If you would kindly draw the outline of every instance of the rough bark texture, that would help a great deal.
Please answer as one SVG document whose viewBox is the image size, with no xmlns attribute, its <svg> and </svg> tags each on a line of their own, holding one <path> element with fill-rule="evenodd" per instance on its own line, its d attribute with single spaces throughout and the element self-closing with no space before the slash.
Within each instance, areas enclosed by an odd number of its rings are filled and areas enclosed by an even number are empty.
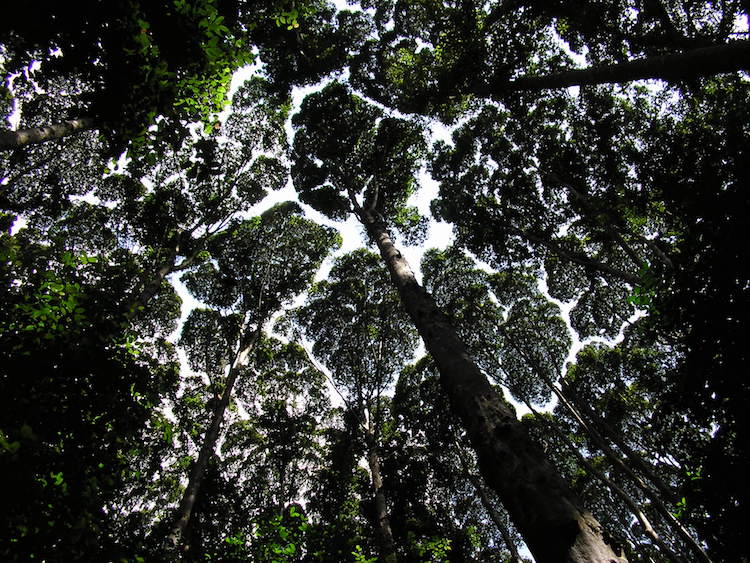
<svg viewBox="0 0 750 563">
<path fill-rule="evenodd" d="M 511 410 L 498 395 L 470 357 L 445 315 L 440 311 L 432 298 L 417 282 L 407 262 L 393 244 L 383 224 L 368 212 L 362 212 L 361 217 L 372 239 L 376 242 L 406 309 L 435 361 L 453 409 L 463 424 L 477 453 L 481 472 L 487 484 L 495 490 L 538 563 L 589 562 L 622 562 L 605 540 L 601 526 L 581 505 L 579 501 L 533 443 Z"/>
<path fill-rule="evenodd" d="M 209 461 L 215 450 L 227 406 L 231 397 L 232 390 L 238 376 L 239 370 L 237 369 L 239 362 L 258 341 L 260 334 L 260 330 L 255 330 L 252 335 L 249 342 L 238 355 L 229 372 L 222 395 L 212 414 L 212 419 L 202 442 L 198 457 L 190 471 L 188 484 L 183 494 L 173 526 L 168 539 L 172 547 L 178 548 L 183 541 L 197 497 L 198 492 Z"/>
<path fill-rule="evenodd" d="M 89 130 L 96 128 L 96 121 L 92 118 L 80 118 L 46 126 L 16 131 L 0 131 L 0 150 L 9 150 L 28 145 L 61 138 L 80 131 Z"/>
<path fill-rule="evenodd" d="M 504 92 L 524 90 L 538 90 L 598 84 L 621 83 L 643 79 L 652 79 L 675 80 L 750 69 L 750 41 L 735 41 L 728 44 L 701 48 L 677 54 L 672 54 L 609 65 L 574 70 L 543 76 L 522 77 L 508 82 L 494 82 L 483 95 L 496 95 Z"/>
</svg>

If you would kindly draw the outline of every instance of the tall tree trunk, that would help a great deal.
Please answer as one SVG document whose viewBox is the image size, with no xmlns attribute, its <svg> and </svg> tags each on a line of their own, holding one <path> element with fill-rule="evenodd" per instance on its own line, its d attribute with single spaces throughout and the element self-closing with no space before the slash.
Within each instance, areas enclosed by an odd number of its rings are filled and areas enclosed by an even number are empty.
<svg viewBox="0 0 750 563">
<path fill-rule="evenodd" d="M 624 63 L 598 66 L 561 72 L 555 74 L 540 76 L 525 76 L 509 81 L 496 80 L 486 86 L 478 86 L 476 93 L 485 96 L 499 96 L 506 92 L 526 90 L 542 90 L 577 86 L 627 82 L 644 79 L 675 80 L 750 69 L 750 41 L 743 40 L 721 45 L 700 48 L 685 52 L 629 61 Z"/>
<path fill-rule="evenodd" d="M 443 386 L 451 402 L 452 408 L 462 422 L 478 455 L 480 470 L 485 480 L 497 493 L 538 563 L 589 562 L 623 562 L 606 542 L 601 526 L 589 512 L 584 509 L 578 499 L 533 443 L 511 409 L 507 406 L 475 364 L 447 318 L 438 308 L 431 296 L 418 284 L 407 262 L 393 244 L 383 222 L 376 219 L 372 211 L 359 209 L 358 213 L 371 238 L 376 242 L 406 309 L 437 365 Z"/>
<path fill-rule="evenodd" d="M 172 529 L 168 537 L 170 545 L 175 548 L 179 547 L 185 535 L 196 500 L 200 485 L 211 457 L 214 454 L 225 412 L 230 400 L 233 387 L 238 376 L 238 365 L 255 345 L 259 339 L 261 330 L 259 324 L 259 328 L 255 330 L 247 343 L 240 350 L 230 368 L 222 395 L 212 414 L 212 419 L 202 442 L 198 457 L 190 471 L 188 484 L 183 494 Z"/>
<path fill-rule="evenodd" d="M 633 479 L 636 484 L 645 492 L 650 488 L 641 477 L 634 473 L 634 467 L 642 472 L 649 481 L 655 485 L 661 495 L 669 502 L 675 502 L 677 497 L 673 489 L 654 473 L 646 461 L 624 442 L 616 431 L 606 424 L 589 409 L 585 409 L 588 415 L 588 419 L 583 413 L 578 402 L 569 396 L 559 387 L 552 380 L 536 361 L 527 354 L 511 335 L 505 334 L 512 347 L 521 356 L 534 372 L 556 396 L 578 424 L 591 439 L 605 454 L 612 462 Z M 617 445 L 627 458 L 628 464 L 624 463 L 620 456 L 610 448 L 608 440 Z M 590 424 L 588 420 L 592 420 L 605 430 L 606 437 Z M 659 495 L 651 489 L 650 495 Z"/>
<path fill-rule="evenodd" d="M 10 150 L 27 145 L 40 143 L 45 141 L 57 139 L 82 131 L 95 129 L 97 125 L 95 119 L 84 117 L 86 118 L 74 119 L 46 126 L 14 131 L 5 130 L 0 132 L 0 150 Z"/>
<path fill-rule="evenodd" d="M 368 460 L 374 496 L 375 516 L 378 539 L 380 544 L 381 560 L 386 563 L 396 563 L 395 542 L 392 534 L 385 496 L 383 492 L 383 485 L 379 454 L 372 423 L 371 416 L 368 417 L 366 437 Z"/>
</svg>

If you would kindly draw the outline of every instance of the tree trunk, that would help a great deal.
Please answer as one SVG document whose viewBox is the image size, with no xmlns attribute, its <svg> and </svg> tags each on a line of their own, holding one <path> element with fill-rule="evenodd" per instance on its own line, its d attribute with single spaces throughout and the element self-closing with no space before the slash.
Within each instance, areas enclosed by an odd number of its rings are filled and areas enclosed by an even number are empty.
<svg viewBox="0 0 750 563">
<path fill-rule="evenodd" d="M 611 427 L 603 425 L 604 421 L 598 417 L 589 409 L 585 409 L 588 415 L 588 419 L 592 420 L 605 430 L 606 437 L 590 424 L 579 405 L 578 401 L 571 398 L 559 387 L 555 384 L 537 362 L 530 358 L 514 338 L 506 334 L 512 348 L 521 355 L 534 372 L 556 396 L 561 404 L 566 408 L 573 418 L 583 430 L 614 464 L 633 479 L 638 486 L 647 493 L 658 496 L 634 471 L 633 466 L 642 472 L 651 483 L 655 485 L 661 495 L 669 502 L 675 502 L 677 498 L 675 492 L 654 473 L 642 457 L 629 447 Z M 619 448 L 627 458 L 628 464 L 625 463 L 609 445 L 607 438 Z"/>
<path fill-rule="evenodd" d="M 458 440 L 454 436 L 454 442 L 461 466 L 464 473 L 474 489 L 482 505 L 500 533 L 511 555 L 509 563 L 523 563 L 520 555 L 507 527 L 504 522 L 503 519 L 492 504 L 479 478 L 471 472 L 466 461 Z"/>
<path fill-rule="evenodd" d="M 95 129 L 97 125 L 93 118 L 80 118 L 46 126 L 16 131 L 0 131 L 0 150 L 10 150 L 31 144 L 35 144 L 50 140 L 58 139 L 81 131 Z"/>
<path fill-rule="evenodd" d="M 437 365 L 443 386 L 451 402 L 452 408 L 462 422 L 478 455 L 480 470 L 486 482 L 496 491 L 538 563 L 589 562 L 623 562 L 606 542 L 600 525 L 584 507 L 532 442 L 513 412 L 496 392 L 472 360 L 445 315 L 440 311 L 432 298 L 417 282 L 407 262 L 393 244 L 382 222 L 376 220 L 371 212 L 360 210 L 359 215 L 372 239 L 376 242 L 406 309 Z"/>
<path fill-rule="evenodd" d="M 242 347 L 231 367 L 221 397 L 212 414 L 212 419 L 204 437 L 197 459 L 190 471 L 188 484 L 183 494 L 173 526 L 169 536 L 169 544 L 175 548 L 179 547 L 188 527 L 192 511 L 195 505 L 200 485 L 211 457 L 214 454 L 225 412 L 230 400 L 232 390 L 238 376 L 238 366 L 243 357 L 254 347 L 260 336 L 260 328 L 254 331 L 247 344 Z"/>
<path fill-rule="evenodd" d="M 539 90 L 598 84 L 621 83 L 644 79 L 676 80 L 750 69 L 750 41 L 744 40 L 721 45 L 700 48 L 682 53 L 664 55 L 617 64 L 597 66 L 581 69 L 571 70 L 544 76 L 527 76 L 508 81 L 495 80 L 487 86 L 480 87 L 476 93 L 481 95 L 498 96 L 508 92 L 527 90 Z"/>
<path fill-rule="evenodd" d="M 666 544 L 653 527 L 648 518 L 637 502 L 621 487 L 592 465 L 557 425 L 547 420 L 535 410 L 529 401 L 523 401 L 537 419 L 542 421 L 546 428 L 550 428 L 565 444 L 587 471 L 598 479 L 625 503 L 639 522 L 645 534 L 664 554 L 666 558 L 675 563 L 684 563 L 683 559 L 678 555 Z"/>
<path fill-rule="evenodd" d="M 627 464 L 612 449 L 602 435 L 587 422 L 574 404 L 569 401 L 567 397 L 549 378 L 524 352 L 512 338 L 509 338 L 511 346 L 520 354 L 536 373 L 555 394 L 590 438 L 605 454 L 608 459 L 618 468 L 631 478 L 641 491 L 651 500 L 656 511 L 662 516 L 672 529 L 691 549 L 699 561 L 710 563 L 710 559 L 700 544 L 665 505 L 659 494 L 655 491 Z M 631 448 L 632 457 L 628 457 L 628 462 L 646 472 L 658 483 L 661 483 L 661 492 L 668 499 L 674 498 L 674 493 L 654 474 L 648 469 L 646 464 Z M 616 434 L 610 427 L 610 438 Z"/>
<path fill-rule="evenodd" d="M 483 507 L 488 514 L 503 538 L 511 555 L 509 563 L 523 563 L 516 546 L 500 516 L 490 502 L 483 487 L 476 476 L 466 473 L 479 498 Z"/>
<path fill-rule="evenodd" d="M 374 432 L 372 426 L 372 421 L 368 415 L 368 427 L 366 437 L 368 460 L 374 497 L 375 516 L 378 539 L 380 544 L 381 560 L 386 563 L 396 563 L 395 543 L 390 525 L 390 521 L 387 510 L 386 499 L 382 489 L 383 487 L 378 448 L 375 442 Z"/>
<path fill-rule="evenodd" d="M 168 275 L 174 270 L 179 249 L 177 247 L 170 251 L 168 258 L 158 267 L 154 276 L 144 287 L 134 302 L 131 307 L 130 314 L 134 315 L 140 310 L 146 307 L 151 299 L 155 297 L 161 288 L 162 284 Z"/>
<path fill-rule="evenodd" d="M 140 310 L 145 309 L 148 304 L 159 292 L 168 275 L 185 269 L 194 263 L 202 244 L 189 256 L 184 258 L 179 265 L 176 260 L 181 250 L 179 243 L 176 243 L 168 252 L 166 257 L 157 268 L 154 277 L 147 282 L 136 298 L 132 301 L 129 312 L 131 317 L 136 315 Z M 180 231 L 185 234 L 185 229 Z"/>
</svg>

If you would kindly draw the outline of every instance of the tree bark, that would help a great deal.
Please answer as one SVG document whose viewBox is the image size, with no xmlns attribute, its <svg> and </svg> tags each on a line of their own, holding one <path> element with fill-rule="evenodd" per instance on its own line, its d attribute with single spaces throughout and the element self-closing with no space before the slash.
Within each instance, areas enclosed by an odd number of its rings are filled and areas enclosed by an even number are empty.
<svg viewBox="0 0 750 563">
<path fill-rule="evenodd" d="M 168 538 L 170 545 L 175 548 L 179 548 L 189 524 L 191 515 L 196 501 L 200 485 L 211 457 L 214 454 L 225 412 L 230 400 L 233 387 L 238 376 L 238 367 L 241 360 L 256 344 L 260 336 L 260 327 L 254 331 L 247 344 L 243 346 L 230 368 L 222 395 L 212 414 L 212 419 L 204 437 L 197 459 L 190 472 L 187 486 L 183 494 L 174 523 Z"/>
<path fill-rule="evenodd" d="M 720 45 L 695 49 L 683 53 L 671 54 L 614 64 L 571 70 L 544 76 L 525 76 L 509 81 L 495 80 L 487 86 L 479 88 L 477 93 L 481 95 L 498 96 L 507 92 L 551 89 L 575 86 L 621 83 L 644 79 L 676 80 L 750 69 L 750 41 L 743 40 Z"/>
<path fill-rule="evenodd" d="M 368 451 L 368 460 L 374 497 L 376 528 L 381 550 L 381 560 L 386 563 L 396 563 L 397 559 L 396 556 L 395 543 L 391 529 L 389 516 L 387 510 L 386 498 L 383 492 L 383 485 L 378 448 L 375 442 L 374 432 L 372 426 L 372 420 L 368 420 L 368 426 L 366 440 Z"/>
<path fill-rule="evenodd" d="M 622 562 L 605 539 L 600 525 L 581 503 L 533 443 L 511 409 L 501 399 L 471 358 L 446 317 L 438 308 L 431 296 L 418 284 L 407 262 L 393 244 L 382 221 L 376 220 L 372 212 L 359 208 L 358 213 L 371 238 L 376 242 L 406 309 L 437 365 L 443 386 L 451 402 L 452 408 L 462 422 L 478 455 L 480 470 L 486 482 L 496 491 L 538 563 L 589 562 Z"/>
<path fill-rule="evenodd" d="M 15 131 L 0 131 L 0 150 L 10 150 L 31 144 L 36 144 L 70 135 L 77 132 L 94 129 L 97 127 L 96 120 L 92 118 L 85 117 L 78 119 L 74 119 L 46 126 Z"/>
</svg>

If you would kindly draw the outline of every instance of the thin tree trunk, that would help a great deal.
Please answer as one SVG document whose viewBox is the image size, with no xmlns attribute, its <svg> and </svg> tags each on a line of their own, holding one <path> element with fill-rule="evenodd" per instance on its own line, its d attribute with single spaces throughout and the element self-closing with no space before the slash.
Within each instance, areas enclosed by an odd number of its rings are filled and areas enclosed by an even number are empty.
<svg viewBox="0 0 750 563">
<path fill-rule="evenodd" d="M 578 411 L 584 411 L 589 419 L 603 430 L 603 434 L 606 435 L 643 474 L 656 488 L 662 494 L 671 502 L 678 500 L 678 498 L 674 491 L 667 486 L 662 479 L 655 474 L 649 464 L 626 442 L 622 439 L 622 435 L 614 430 L 604 419 L 596 415 L 591 409 L 584 407 Z M 575 405 L 579 404 L 577 400 L 571 400 Z"/>
<path fill-rule="evenodd" d="M 211 457 L 214 454 L 225 412 L 231 397 L 232 390 L 239 373 L 238 367 L 243 358 L 256 344 L 260 336 L 261 329 L 257 328 L 253 333 L 248 342 L 237 355 L 229 371 L 223 392 L 212 414 L 212 419 L 202 442 L 198 457 L 190 471 L 188 484 L 183 494 L 174 523 L 168 538 L 170 545 L 179 548 L 188 526 L 202 480 Z"/>
<path fill-rule="evenodd" d="M 372 421 L 368 414 L 368 423 L 366 439 L 368 454 L 368 463 L 370 471 L 374 497 L 376 526 L 381 552 L 381 560 L 386 563 L 396 563 L 395 543 L 391 529 L 389 516 L 387 510 L 386 498 L 383 492 L 383 484 L 381 471 L 379 454 L 375 439 Z"/>
<path fill-rule="evenodd" d="M 483 506 L 503 538 L 504 541 L 511 554 L 510 563 L 523 563 L 518 550 L 507 528 L 494 508 L 491 504 L 484 489 L 476 476 L 472 475 L 468 475 L 469 479 L 478 495 Z"/>
<path fill-rule="evenodd" d="M 567 397 L 550 379 L 524 352 L 511 337 L 509 339 L 512 347 L 520 354 L 536 373 L 554 393 L 592 440 L 605 454 L 610 461 L 632 479 L 635 483 L 652 502 L 655 509 L 664 518 L 671 528 L 693 551 L 699 561 L 710 563 L 710 559 L 698 542 L 664 504 L 662 497 L 638 475 L 612 449 L 600 433 L 589 424 L 574 405 L 569 401 Z M 660 484 L 659 490 L 668 498 L 673 498 L 674 494 L 659 478 L 648 469 L 646 463 L 630 449 L 634 457 L 627 459 L 631 463 L 638 466 Z"/>
<path fill-rule="evenodd" d="M 135 316 L 139 310 L 145 308 L 148 304 L 159 292 L 163 283 L 170 274 L 187 269 L 191 265 L 193 264 L 199 252 L 203 248 L 202 244 L 189 256 L 183 259 L 180 264 L 177 264 L 177 260 L 180 250 L 179 242 L 170 249 L 166 258 L 157 269 L 153 278 L 146 283 L 141 291 L 133 301 L 129 313 L 130 316 Z"/>
<path fill-rule="evenodd" d="M 169 251 L 168 257 L 158 268 L 154 276 L 144 287 L 136 299 L 131 309 L 130 314 L 135 315 L 139 309 L 144 308 L 159 291 L 166 277 L 174 270 L 179 249 L 178 246 Z"/>
<path fill-rule="evenodd" d="M 10 150 L 31 144 L 35 144 L 64 137 L 77 132 L 95 129 L 97 126 L 95 118 L 86 118 L 74 119 L 46 126 L 14 131 L 6 130 L 0 132 L 0 150 Z"/>
<path fill-rule="evenodd" d="M 463 472 L 472 485 L 482 505 L 499 531 L 511 554 L 511 558 L 509 563 L 523 563 L 518 551 L 515 543 L 511 537 L 507 527 L 491 502 L 479 478 L 470 471 L 464 456 L 462 449 L 454 435 L 453 439 Z"/>
<path fill-rule="evenodd" d="M 527 407 L 537 419 L 541 420 L 546 427 L 551 429 L 565 444 L 589 473 L 593 475 L 618 496 L 625 503 L 642 526 L 645 534 L 665 555 L 671 561 L 678 563 L 684 563 L 684 560 L 671 549 L 658 534 L 637 502 L 623 489 L 591 464 L 558 426 L 539 416 L 539 414 L 528 401 L 523 400 Z"/>
<path fill-rule="evenodd" d="M 597 446 L 609 457 L 611 461 L 632 478 L 637 485 L 647 494 L 658 496 L 656 492 L 647 485 L 612 449 L 603 435 L 592 426 L 578 407 L 578 403 L 567 396 L 561 388 L 557 386 L 533 359 L 529 357 L 512 336 L 506 334 L 511 345 L 524 359 L 534 372 L 557 397 L 560 402 Z M 611 427 L 605 426 L 605 431 L 608 439 L 620 448 L 627 458 L 629 463 L 640 470 L 665 498 L 672 502 L 677 500 L 675 493 L 651 469 L 641 456 L 628 446 L 624 442 Z M 591 411 L 587 409 L 588 415 L 601 425 L 604 421 L 595 417 Z"/>
<path fill-rule="evenodd" d="M 358 213 L 370 236 L 376 242 L 406 309 L 435 361 L 441 376 L 441 382 L 478 455 L 481 473 L 488 485 L 496 491 L 538 563 L 591 562 L 623 562 L 606 542 L 600 525 L 581 503 L 531 440 L 511 409 L 507 406 L 472 360 L 445 315 L 440 311 L 432 298 L 417 282 L 407 262 L 393 244 L 382 222 L 376 220 L 372 212 L 359 208 Z"/>
<path fill-rule="evenodd" d="M 638 266 L 642 266 L 645 261 L 624 239 L 620 232 L 608 222 L 595 221 L 594 217 L 597 215 L 597 209 L 590 202 L 587 197 L 568 183 L 559 178 L 555 173 L 549 174 L 555 181 L 563 184 L 582 205 L 589 214 L 589 219 L 595 222 L 601 223 L 596 227 L 602 228 L 612 240 L 614 240 Z M 635 237 L 643 244 L 648 247 L 667 268 L 672 269 L 674 264 L 669 257 L 651 240 L 647 239 L 641 235 L 632 232 L 627 234 Z"/>
<path fill-rule="evenodd" d="M 527 90 L 539 90 L 598 84 L 621 83 L 644 79 L 675 80 L 750 69 L 750 41 L 743 40 L 721 45 L 700 48 L 681 53 L 664 55 L 617 64 L 597 66 L 566 71 L 554 74 L 541 76 L 527 76 L 508 81 L 497 80 L 488 86 L 478 87 L 476 94 L 495 96 L 508 92 Z"/>
</svg>

